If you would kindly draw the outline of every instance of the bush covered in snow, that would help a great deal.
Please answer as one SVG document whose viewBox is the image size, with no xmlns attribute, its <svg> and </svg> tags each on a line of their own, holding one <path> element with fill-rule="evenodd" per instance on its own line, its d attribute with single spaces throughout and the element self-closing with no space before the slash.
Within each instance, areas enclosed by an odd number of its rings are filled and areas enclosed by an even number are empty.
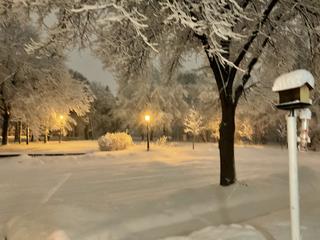
<svg viewBox="0 0 320 240">
<path fill-rule="evenodd" d="M 131 145 L 133 144 L 132 137 L 126 133 L 124 132 L 119 132 L 117 133 L 108 133 L 103 136 L 101 136 L 98 140 L 99 147 L 101 151 L 110 151 L 121 150 L 125 149 Z"/>
<path fill-rule="evenodd" d="M 162 145 L 166 145 L 167 144 L 167 140 L 168 140 L 167 136 L 163 136 L 159 138 L 156 142 L 156 144 L 161 146 Z"/>
</svg>

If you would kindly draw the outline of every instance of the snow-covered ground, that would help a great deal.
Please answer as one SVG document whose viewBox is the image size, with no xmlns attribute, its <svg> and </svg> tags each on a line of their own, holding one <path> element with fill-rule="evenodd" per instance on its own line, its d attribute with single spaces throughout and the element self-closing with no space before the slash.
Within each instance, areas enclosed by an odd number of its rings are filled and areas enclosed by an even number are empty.
<svg viewBox="0 0 320 240">
<path fill-rule="evenodd" d="M 29 146 L 24 143 L 20 144 L 11 144 L 3 146 L 0 146 L 0 154 L 15 153 L 87 153 L 99 151 L 99 147 L 98 146 L 97 141 L 63 141 L 61 144 L 57 141 L 51 141 L 45 144 L 42 142 L 30 142 Z"/>
<path fill-rule="evenodd" d="M 144 145 L 139 144 L 125 151 L 113 152 L 99 152 L 96 142 L 85 141 L 79 142 L 51 143 L 47 145 L 40 143 L 23 146 L 12 145 L 0 148 L 0 153 L 9 152 L 33 153 L 38 152 L 86 152 L 86 155 L 78 156 L 42 157 L 31 157 L 24 155 L 14 158 L 0 158 L 0 218 L 1 234 L 8 240 L 110 240 L 126 239 L 133 240 L 219 240 L 285 240 L 290 239 L 288 196 L 287 151 L 276 147 L 248 146 L 237 146 L 236 152 L 238 176 L 239 182 L 231 187 L 223 188 L 218 185 L 219 165 L 219 154 L 216 144 L 197 144 L 194 152 L 189 144 L 175 144 L 171 146 L 151 146 L 151 151 L 147 152 Z M 320 198 L 320 154 L 315 152 L 300 153 L 300 178 L 302 225 L 303 240 L 315 240 L 320 236 L 320 209 L 318 205 Z"/>
</svg>

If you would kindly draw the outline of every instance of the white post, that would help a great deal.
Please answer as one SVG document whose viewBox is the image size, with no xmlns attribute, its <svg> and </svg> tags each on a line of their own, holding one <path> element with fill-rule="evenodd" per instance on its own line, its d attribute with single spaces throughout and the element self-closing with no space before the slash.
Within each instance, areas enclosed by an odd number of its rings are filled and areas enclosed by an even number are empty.
<svg viewBox="0 0 320 240">
<path fill-rule="evenodd" d="M 301 240 L 300 230 L 299 197 L 299 188 L 298 173 L 297 150 L 297 129 L 296 116 L 294 115 L 294 111 L 293 109 L 287 119 L 287 136 L 288 140 L 289 162 L 289 168 L 290 190 L 290 201 L 291 223 L 291 240 Z"/>
</svg>

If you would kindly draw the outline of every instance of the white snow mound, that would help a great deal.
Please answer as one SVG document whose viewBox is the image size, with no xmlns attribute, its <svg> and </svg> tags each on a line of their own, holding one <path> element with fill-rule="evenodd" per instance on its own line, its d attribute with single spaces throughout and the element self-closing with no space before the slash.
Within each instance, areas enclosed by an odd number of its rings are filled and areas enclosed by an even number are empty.
<svg viewBox="0 0 320 240">
<path fill-rule="evenodd" d="M 199 231 L 194 232 L 190 235 L 187 237 L 171 237 L 163 239 L 161 240 L 266 240 L 266 238 L 253 227 L 249 225 L 244 226 L 236 224 L 231 224 L 233 225 L 221 225 L 217 227 L 213 227 L 213 226 L 205 228 Z"/>
<path fill-rule="evenodd" d="M 275 92 L 297 88 L 298 88 L 306 84 L 311 88 L 313 89 L 314 87 L 314 78 L 312 74 L 308 71 L 303 69 L 299 69 L 301 70 L 297 70 L 284 74 L 280 75 L 275 81 L 272 90 Z"/>
</svg>

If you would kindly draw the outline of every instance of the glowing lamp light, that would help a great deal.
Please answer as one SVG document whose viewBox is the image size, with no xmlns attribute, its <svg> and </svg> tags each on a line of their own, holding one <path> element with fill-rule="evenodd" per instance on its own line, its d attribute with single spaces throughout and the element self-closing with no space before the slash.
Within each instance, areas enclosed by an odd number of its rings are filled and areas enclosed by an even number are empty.
<svg viewBox="0 0 320 240">
<path fill-rule="evenodd" d="M 146 122 L 150 122 L 150 115 L 145 115 L 145 120 Z"/>
<path fill-rule="evenodd" d="M 63 115 L 60 115 L 60 119 L 63 120 L 64 116 L 63 118 Z"/>
</svg>

